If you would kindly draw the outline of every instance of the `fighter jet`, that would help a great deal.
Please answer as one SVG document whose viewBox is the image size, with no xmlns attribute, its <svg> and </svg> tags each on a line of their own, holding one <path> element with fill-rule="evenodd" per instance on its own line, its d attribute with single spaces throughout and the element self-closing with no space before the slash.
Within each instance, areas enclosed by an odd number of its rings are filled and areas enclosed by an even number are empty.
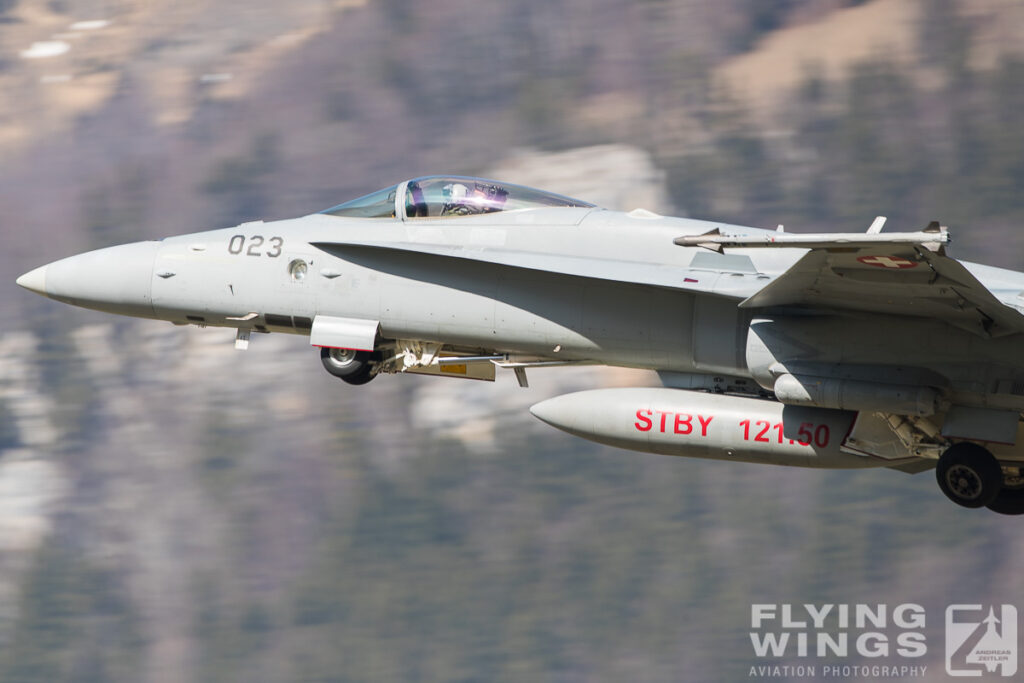
<svg viewBox="0 0 1024 683">
<path fill-rule="evenodd" d="M 657 215 L 647 211 L 616 212 L 557 194 L 486 179 L 451 176 L 419 177 L 307 216 L 121 245 L 65 258 L 23 274 L 16 283 L 51 299 L 101 311 L 191 325 L 235 328 L 237 348 L 246 348 L 253 332 L 307 335 L 328 372 L 354 386 L 383 374 L 412 373 L 493 381 L 497 369 L 510 369 L 525 387 L 529 369 L 558 365 L 605 365 L 656 370 L 661 386 L 598 389 L 549 398 L 530 408 L 536 417 L 571 434 L 613 446 L 661 454 L 818 468 L 883 467 L 913 473 L 934 469 L 942 492 L 960 506 L 1024 514 L 1024 353 L 1024 274 L 955 260 L 946 254 L 950 233 L 934 221 L 918 232 L 884 232 L 882 216 L 864 233 L 798 234 Z"/>
</svg>

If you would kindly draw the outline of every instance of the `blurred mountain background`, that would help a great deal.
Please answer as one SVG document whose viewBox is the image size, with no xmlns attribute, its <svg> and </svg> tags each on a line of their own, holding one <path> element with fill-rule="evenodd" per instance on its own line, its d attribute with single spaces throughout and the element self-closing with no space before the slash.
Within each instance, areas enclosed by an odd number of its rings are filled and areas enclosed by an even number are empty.
<svg viewBox="0 0 1024 683">
<path fill-rule="evenodd" d="M 526 391 L 502 375 L 494 385 L 423 377 L 385 377 L 358 389 L 329 378 L 302 337 L 261 336 L 245 354 L 232 349 L 231 333 L 120 319 L 47 301 L 14 287 L 17 274 L 88 248 L 312 212 L 403 179 L 426 173 L 484 174 L 574 195 L 614 208 L 636 208 L 795 231 L 860 231 L 882 213 L 893 230 L 920 228 L 933 218 L 951 226 L 957 257 L 1020 269 L 1024 263 L 1024 4 L 1010 0 L 432 0 L 0 0 L 0 628 L 0 681 L 728 681 L 746 677 L 756 661 L 749 643 L 750 603 L 919 603 L 929 608 L 929 653 L 915 664 L 943 670 L 941 613 L 949 602 L 1004 602 L 1023 594 L 1021 520 L 956 508 L 939 493 L 931 474 L 819 472 L 640 455 L 575 440 L 532 419 L 528 404 L 586 386 L 652 383 L 647 373 L 590 369 L 535 372 Z"/>
</svg>

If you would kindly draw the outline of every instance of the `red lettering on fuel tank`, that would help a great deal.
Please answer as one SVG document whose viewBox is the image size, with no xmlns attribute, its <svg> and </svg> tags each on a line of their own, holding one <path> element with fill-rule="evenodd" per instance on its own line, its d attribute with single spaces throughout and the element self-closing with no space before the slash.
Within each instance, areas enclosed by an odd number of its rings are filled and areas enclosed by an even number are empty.
<svg viewBox="0 0 1024 683">
<path fill-rule="evenodd" d="M 634 427 L 637 431 L 646 432 L 654 430 L 664 434 L 672 433 L 684 436 L 690 435 L 697 436 L 696 428 L 699 423 L 701 437 L 707 437 L 710 425 L 714 417 L 697 414 L 683 413 L 646 409 L 636 409 Z M 660 420 L 654 416 L 660 416 Z M 696 418 L 697 424 L 693 423 Z"/>
<path fill-rule="evenodd" d="M 675 414 L 674 427 L 674 433 L 685 435 L 692 433 L 693 429 L 692 420 L 692 415 L 686 414 L 678 413 Z M 682 426 L 686 429 L 681 429 Z"/>
<path fill-rule="evenodd" d="M 743 430 L 742 440 L 766 443 L 772 443 L 773 439 L 768 436 L 774 430 L 777 444 L 784 444 L 787 440 L 784 424 L 780 422 L 773 424 L 767 421 L 761 420 L 752 423 L 750 419 L 739 421 L 739 425 Z M 830 430 L 828 424 L 818 424 L 806 422 L 800 424 L 795 438 L 788 438 L 788 444 L 807 447 L 813 445 L 819 448 L 827 448 L 830 441 Z"/>
<path fill-rule="evenodd" d="M 697 416 L 701 429 L 701 437 L 708 437 L 708 428 L 714 416 L 709 416 L 706 418 L 701 415 Z"/>
</svg>

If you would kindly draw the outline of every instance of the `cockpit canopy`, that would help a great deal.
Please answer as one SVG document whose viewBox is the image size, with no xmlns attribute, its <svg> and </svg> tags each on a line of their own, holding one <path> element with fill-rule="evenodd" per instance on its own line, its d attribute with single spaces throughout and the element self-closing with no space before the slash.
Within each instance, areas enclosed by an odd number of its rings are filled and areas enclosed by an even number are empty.
<svg viewBox="0 0 1024 683">
<path fill-rule="evenodd" d="M 320 213 L 343 217 L 416 219 L 422 218 L 453 217 L 527 209 L 564 207 L 593 208 L 594 204 L 531 188 L 479 178 L 452 176 L 430 176 L 413 179 L 330 208 Z"/>
</svg>

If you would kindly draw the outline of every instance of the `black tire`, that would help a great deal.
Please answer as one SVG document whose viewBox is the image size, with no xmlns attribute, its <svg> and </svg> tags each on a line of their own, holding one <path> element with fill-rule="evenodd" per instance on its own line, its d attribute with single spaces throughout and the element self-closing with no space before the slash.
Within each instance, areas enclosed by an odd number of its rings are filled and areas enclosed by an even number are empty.
<svg viewBox="0 0 1024 683">
<path fill-rule="evenodd" d="M 1004 486 L 995 499 L 985 507 L 995 512 L 1006 515 L 1019 515 L 1024 514 L 1024 488 L 1009 488 Z"/>
<path fill-rule="evenodd" d="M 330 374 L 352 385 L 362 385 L 372 380 L 375 375 L 371 363 L 374 354 L 366 351 L 357 351 L 322 347 L 321 352 L 321 360 L 324 367 Z"/>
<path fill-rule="evenodd" d="M 979 445 L 967 441 L 950 446 L 940 458 L 936 468 L 936 476 L 939 487 L 948 498 L 958 505 L 969 508 L 979 508 L 988 505 L 994 501 L 1002 489 L 1003 479 L 1001 467 L 993 455 L 986 449 Z"/>
</svg>

